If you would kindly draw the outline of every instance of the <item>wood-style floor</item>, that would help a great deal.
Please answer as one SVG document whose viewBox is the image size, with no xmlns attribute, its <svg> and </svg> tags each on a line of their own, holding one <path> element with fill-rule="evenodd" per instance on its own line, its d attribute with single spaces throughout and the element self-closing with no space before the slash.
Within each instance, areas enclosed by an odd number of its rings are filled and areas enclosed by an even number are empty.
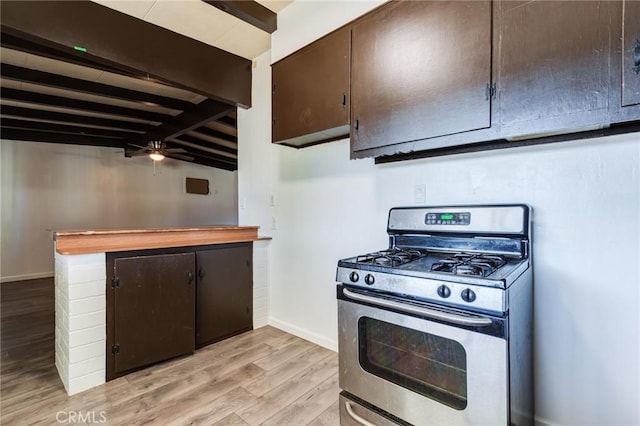
<svg viewBox="0 0 640 426">
<path fill-rule="evenodd" d="M 129 425 L 137 424 L 268 425 L 339 425 L 338 404 L 337 354 L 309 342 L 268 326 L 222 341 L 199 350 L 193 355 L 171 360 L 125 376 L 71 397 L 67 396 L 54 365 L 54 290 L 52 278 L 4 284 L 0 286 L 0 333 L 1 337 L 0 394 L 0 424 L 5 425 L 56 424 L 63 423 Z"/>
</svg>

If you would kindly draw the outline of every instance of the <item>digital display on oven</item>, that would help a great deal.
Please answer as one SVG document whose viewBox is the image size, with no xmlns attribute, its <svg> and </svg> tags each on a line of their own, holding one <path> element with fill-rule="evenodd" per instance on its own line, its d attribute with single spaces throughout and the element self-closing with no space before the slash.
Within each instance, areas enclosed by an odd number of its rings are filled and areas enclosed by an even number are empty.
<svg viewBox="0 0 640 426">
<path fill-rule="evenodd" d="M 430 225 L 470 225 L 471 213 L 469 212 L 460 212 L 456 213 L 444 212 L 439 213 L 427 213 L 425 217 L 425 224 Z"/>
</svg>

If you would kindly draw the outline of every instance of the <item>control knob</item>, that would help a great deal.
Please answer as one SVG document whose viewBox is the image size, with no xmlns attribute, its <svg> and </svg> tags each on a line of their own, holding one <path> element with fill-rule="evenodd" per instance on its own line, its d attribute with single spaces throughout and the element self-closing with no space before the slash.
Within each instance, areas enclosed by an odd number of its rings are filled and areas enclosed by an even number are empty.
<svg viewBox="0 0 640 426">
<path fill-rule="evenodd" d="M 357 272 L 354 271 L 350 273 L 349 278 L 351 282 L 357 282 L 359 280 L 359 276 Z"/>
<path fill-rule="evenodd" d="M 442 285 L 438 287 L 437 292 L 438 295 L 443 298 L 447 298 L 450 297 L 451 293 L 451 290 L 446 285 Z"/>
<path fill-rule="evenodd" d="M 371 274 L 367 274 L 364 279 L 366 284 L 369 285 L 373 285 L 375 281 L 375 279 L 373 275 Z"/>
<path fill-rule="evenodd" d="M 461 296 L 463 300 L 464 301 L 470 303 L 476 300 L 476 296 L 475 292 L 470 289 L 467 288 L 462 291 Z"/>
</svg>

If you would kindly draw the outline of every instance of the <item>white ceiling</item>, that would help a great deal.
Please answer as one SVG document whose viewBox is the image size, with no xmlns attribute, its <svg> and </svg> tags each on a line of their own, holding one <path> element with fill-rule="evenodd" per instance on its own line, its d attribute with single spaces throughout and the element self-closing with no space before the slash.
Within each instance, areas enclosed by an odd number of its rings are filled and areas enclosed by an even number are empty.
<svg viewBox="0 0 640 426">
<path fill-rule="evenodd" d="M 270 49 L 271 39 L 270 34 L 255 27 L 200 0 L 94 0 L 95 2 L 124 13 L 170 30 L 248 59 L 253 59 L 266 51 Z M 277 13 L 292 2 L 292 0 L 257 0 L 261 4 Z"/>
</svg>

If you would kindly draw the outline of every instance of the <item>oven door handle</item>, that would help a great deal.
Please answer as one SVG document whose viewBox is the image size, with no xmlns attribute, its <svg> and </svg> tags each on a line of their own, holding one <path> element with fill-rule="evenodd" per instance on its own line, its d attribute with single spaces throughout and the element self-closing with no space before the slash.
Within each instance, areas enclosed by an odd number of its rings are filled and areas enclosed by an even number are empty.
<svg viewBox="0 0 640 426">
<path fill-rule="evenodd" d="M 363 418 L 357 414 L 356 414 L 354 410 L 353 411 L 352 403 L 348 401 L 345 401 L 345 408 L 347 413 L 354 421 L 363 426 L 376 426 L 376 425 Z"/>
<path fill-rule="evenodd" d="M 351 299 L 368 303 L 378 306 L 394 309 L 407 313 L 422 315 L 426 317 L 460 325 L 480 327 L 492 325 L 492 319 L 480 317 L 469 317 L 443 312 L 437 310 L 421 307 L 409 305 L 402 303 L 356 293 L 344 288 L 343 292 L 346 297 Z"/>
</svg>

